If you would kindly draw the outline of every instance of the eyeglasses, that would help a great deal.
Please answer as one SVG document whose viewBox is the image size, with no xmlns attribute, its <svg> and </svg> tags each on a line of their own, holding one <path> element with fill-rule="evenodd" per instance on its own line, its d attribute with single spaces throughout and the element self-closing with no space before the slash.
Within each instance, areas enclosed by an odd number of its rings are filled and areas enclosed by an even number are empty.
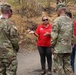
<svg viewBox="0 0 76 75">
<path fill-rule="evenodd" d="M 48 19 L 44 19 L 41 21 L 48 21 Z"/>
</svg>

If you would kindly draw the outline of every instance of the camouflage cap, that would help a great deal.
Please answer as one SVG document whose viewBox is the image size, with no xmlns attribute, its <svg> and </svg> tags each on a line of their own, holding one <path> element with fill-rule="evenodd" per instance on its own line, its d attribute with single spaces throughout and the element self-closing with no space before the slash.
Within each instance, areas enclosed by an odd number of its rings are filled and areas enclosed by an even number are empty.
<svg viewBox="0 0 76 75">
<path fill-rule="evenodd" d="M 65 3 L 60 3 L 56 6 L 56 10 L 57 12 L 58 8 L 61 8 L 66 7 Z"/>
<path fill-rule="evenodd" d="M 3 10 L 7 10 L 11 9 L 11 6 L 7 4 L 2 4 L 1 7 L 1 12 Z"/>
</svg>

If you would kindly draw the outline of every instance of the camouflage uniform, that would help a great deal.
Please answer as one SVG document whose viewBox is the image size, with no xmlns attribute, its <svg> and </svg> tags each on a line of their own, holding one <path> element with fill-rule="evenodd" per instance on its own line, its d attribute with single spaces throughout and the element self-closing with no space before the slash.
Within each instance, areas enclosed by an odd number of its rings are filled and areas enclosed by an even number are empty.
<svg viewBox="0 0 76 75">
<path fill-rule="evenodd" d="M 72 42 L 73 32 L 73 23 L 71 19 L 65 15 L 61 15 L 61 16 L 55 19 L 52 27 L 52 32 L 51 33 L 52 39 L 52 43 L 51 41 L 53 48 L 54 46 L 54 67 L 53 72 L 54 70 L 54 75 L 72 75 L 72 69 L 70 63 L 70 57 L 72 50 L 71 46 Z"/>
<path fill-rule="evenodd" d="M 18 41 L 18 35 L 17 30 L 13 22 L 12 22 L 8 19 L 3 19 L 5 18 L 1 19 L 0 20 L 0 75 L 16 75 L 17 65 L 17 53 L 19 48 Z"/>
</svg>

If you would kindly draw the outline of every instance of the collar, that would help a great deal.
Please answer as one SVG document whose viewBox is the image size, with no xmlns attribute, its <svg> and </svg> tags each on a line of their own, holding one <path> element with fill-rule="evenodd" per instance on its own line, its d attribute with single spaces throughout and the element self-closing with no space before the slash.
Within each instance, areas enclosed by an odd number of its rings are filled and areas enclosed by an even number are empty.
<svg viewBox="0 0 76 75">
<path fill-rule="evenodd" d="M 62 14 L 61 16 L 66 16 L 66 14 Z"/>
<path fill-rule="evenodd" d="M 46 27 L 43 23 L 42 26 L 44 28 L 48 28 L 49 26 L 49 24 L 46 25 Z"/>
</svg>

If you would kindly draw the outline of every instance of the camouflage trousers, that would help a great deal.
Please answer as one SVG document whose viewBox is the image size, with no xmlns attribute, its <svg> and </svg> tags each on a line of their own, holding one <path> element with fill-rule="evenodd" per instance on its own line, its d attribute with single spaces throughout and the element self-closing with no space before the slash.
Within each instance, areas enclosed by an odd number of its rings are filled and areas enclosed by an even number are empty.
<svg viewBox="0 0 76 75">
<path fill-rule="evenodd" d="M 11 57 L 13 58 L 0 58 L 0 75 L 16 75 L 17 65 L 17 61 L 16 57 Z"/>
<path fill-rule="evenodd" d="M 71 57 L 70 59 L 71 54 L 69 53 L 55 53 L 54 56 L 54 68 L 53 69 L 54 75 L 73 75 L 73 73 L 70 62 Z"/>
</svg>

